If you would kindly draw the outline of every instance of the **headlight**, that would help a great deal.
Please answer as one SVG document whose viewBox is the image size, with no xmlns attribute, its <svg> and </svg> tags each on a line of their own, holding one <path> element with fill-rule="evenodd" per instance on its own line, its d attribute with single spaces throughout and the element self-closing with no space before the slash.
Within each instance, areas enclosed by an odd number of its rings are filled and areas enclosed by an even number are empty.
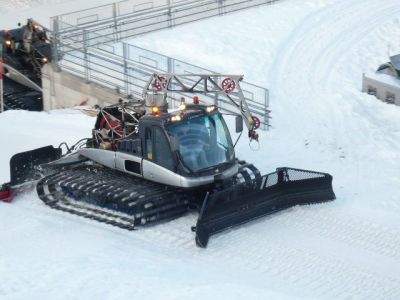
<svg viewBox="0 0 400 300">
<path fill-rule="evenodd" d="M 176 121 L 180 121 L 182 119 L 180 115 L 175 115 L 177 116 L 172 116 L 171 119 L 171 121 L 176 122 Z"/>
<path fill-rule="evenodd" d="M 209 105 L 206 109 L 207 112 L 210 113 L 216 109 L 216 106 L 214 105 L 210 106 Z"/>
</svg>

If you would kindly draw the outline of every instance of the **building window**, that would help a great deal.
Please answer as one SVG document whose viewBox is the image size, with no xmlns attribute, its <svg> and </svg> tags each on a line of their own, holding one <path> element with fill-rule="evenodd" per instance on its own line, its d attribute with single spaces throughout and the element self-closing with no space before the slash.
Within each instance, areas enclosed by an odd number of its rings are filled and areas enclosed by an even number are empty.
<svg viewBox="0 0 400 300">
<path fill-rule="evenodd" d="M 377 89 L 374 87 L 370 85 L 368 85 L 367 93 L 371 95 L 372 95 L 376 96 L 377 94 Z"/>
<path fill-rule="evenodd" d="M 386 92 L 385 102 L 392 104 L 396 103 L 395 102 L 395 94 L 390 92 Z"/>
</svg>

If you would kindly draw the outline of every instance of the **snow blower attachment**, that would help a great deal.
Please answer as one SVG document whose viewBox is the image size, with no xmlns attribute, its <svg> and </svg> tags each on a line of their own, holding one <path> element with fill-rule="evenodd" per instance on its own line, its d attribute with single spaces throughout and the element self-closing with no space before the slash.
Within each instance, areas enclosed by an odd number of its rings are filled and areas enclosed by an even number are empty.
<svg viewBox="0 0 400 300">
<path fill-rule="evenodd" d="M 31 19 L 28 19 L 26 24 L 10 30 L 0 30 L 0 47 L 3 51 L 1 56 L 4 66 L 4 90 L 3 94 L 4 98 L 3 105 L 4 110 L 20 110 L 39 111 L 43 110 L 42 73 L 42 67 L 51 61 L 52 55 L 52 40 L 48 36 L 45 29 Z"/>
<path fill-rule="evenodd" d="M 49 146 L 15 155 L 11 160 L 11 181 L 0 188 L 0 200 L 10 201 L 15 191 L 26 182 L 38 181 L 36 186 L 38 194 L 45 204 L 53 208 L 130 230 L 149 224 L 153 224 L 179 217 L 192 210 L 200 211 L 196 227 L 191 228 L 196 232 L 196 244 L 201 247 L 206 247 L 210 236 L 226 229 L 295 205 L 318 203 L 336 199 L 332 188 L 332 177 L 328 174 L 289 168 L 279 168 L 276 172 L 262 176 L 255 166 L 235 158 L 234 146 L 223 116 L 215 104 L 205 104 L 218 98 L 232 104 L 239 113 L 236 117 L 236 132 L 241 132 L 244 120 L 250 139 L 257 140 L 259 135 L 255 132 L 260 123 L 251 115 L 240 87 L 241 75 L 154 74 L 144 87 L 143 100 L 123 102 L 100 109 L 90 138 L 84 139 L 68 149 L 68 153 L 62 156 L 60 148 Z M 193 95 L 193 105 L 182 99 L 178 110 L 168 113 L 167 92 Z"/>
</svg>

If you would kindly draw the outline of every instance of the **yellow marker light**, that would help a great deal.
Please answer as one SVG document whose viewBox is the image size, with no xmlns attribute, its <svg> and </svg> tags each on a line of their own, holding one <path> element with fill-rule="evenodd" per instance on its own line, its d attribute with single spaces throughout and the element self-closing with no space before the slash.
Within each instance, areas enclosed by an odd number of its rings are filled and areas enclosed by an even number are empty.
<svg viewBox="0 0 400 300">
<path fill-rule="evenodd" d="M 11 46 L 11 42 L 12 41 L 8 40 L 5 42 L 7 46 Z"/>
<path fill-rule="evenodd" d="M 155 114 L 159 113 L 159 108 L 157 106 L 153 106 L 152 109 L 152 113 Z"/>
<path fill-rule="evenodd" d="M 216 108 L 216 106 L 212 105 L 213 106 L 208 106 L 206 109 L 207 112 L 209 113 L 215 110 Z"/>
<path fill-rule="evenodd" d="M 180 121 L 181 120 L 181 116 L 179 115 L 175 115 L 177 116 L 173 116 L 171 119 L 171 121 L 176 122 L 176 121 Z"/>
</svg>

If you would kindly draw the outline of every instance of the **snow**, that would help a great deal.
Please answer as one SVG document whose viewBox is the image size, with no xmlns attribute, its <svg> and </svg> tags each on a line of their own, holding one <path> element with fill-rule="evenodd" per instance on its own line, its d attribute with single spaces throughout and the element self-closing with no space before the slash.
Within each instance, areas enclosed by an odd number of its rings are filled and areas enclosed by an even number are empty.
<svg viewBox="0 0 400 300">
<path fill-rule="evenodd" d="M 392 75 L 387 74 L 383 73 L 377 73 L 375 72 L 371 73 L 371 72 L 364 75 L 369 78 L 370 78 L 379 82 L 382 82 L 390 86 L 397 87 L 397 89 L 400 85 L 400 80 Z"/>
<path fill-rule="evenodd" d="M 362 74 L 372 72 L 382 63 L 388 61 L 388 46 L 392 53 L 399 53 L 400 18 L 398 0 L 284 0 L 269 6 L 264 6 L 147 35 L 134 40 L 134 44 L 220 72 L 245 74 L 246 80 L 269 88 L 271 93 L 272 127 L 269 132 L 260 132 L 260 151 L 250 151 L 247 139 L 242 138 L 237 147 L 237 156 L 252 162 L 265 174 L 276 167 L 288 166 L 328 172 L 333 175 L 336 201 L 318 206 L 298 207 L 256 221 L 213 237 L 206 250 L 196 248 L 190 228 L 195 222 L 197 215 L 190 215 L 165 224 L 129 232 L 49 209 L 31 192 L 19 196 L 12 205 L 0 204 L 1 233 L 0 299 L 124 299 L 128 298 L 163 299 L 400 299 L 400 107 L 383 103 L 372 96 L 361 93 Z M 88 135 L 95 120 L 74 110 L 34 113 L 10 111 L 0 115 L 0 135 L 3 140 L 0 158 L 0 181 L 8 181 L 8 160 L 14 153 L 49 144 L 57 145 L 64 140 L 72 142 Z M 47 1 L 49 9 L 43 15 L 53 15 L 57 1 Z M 7 8 L 8 18 L 15 13 L 16 6 Z M 2 17 L 0 25 L 8 26 Z"/>
</svg>

